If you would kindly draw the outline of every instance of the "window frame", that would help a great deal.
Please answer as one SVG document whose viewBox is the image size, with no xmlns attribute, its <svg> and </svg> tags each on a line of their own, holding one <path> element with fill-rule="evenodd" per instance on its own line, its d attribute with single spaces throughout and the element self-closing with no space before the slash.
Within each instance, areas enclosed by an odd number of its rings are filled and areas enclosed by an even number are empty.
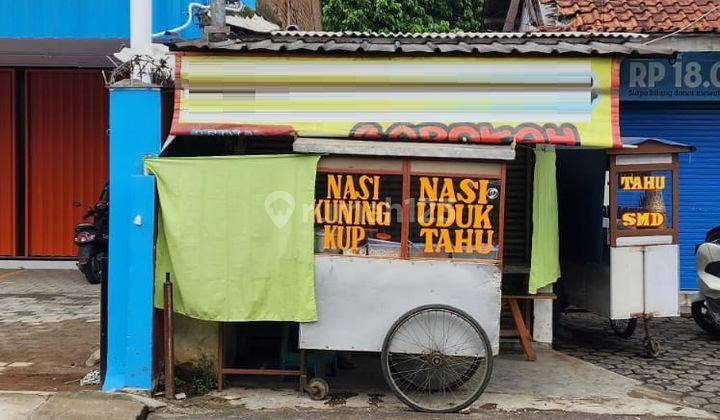
<svg viewBox="0 0 720 420">
<path fill-rule="evenodd" d="M 678 224 L 679 211 L 678 207 L 679 197 L 679 192 L 678 183 L 679 179 L 678 170 L 678 157 L 677 153 L 672 153 L 672 163 L 625 164 L 619 166 L 616 162 L 617 155 L 610 156 L 609 175 L 609 201 L 610 213 L 609 211 L 610 245 L 617 248 L 617 239 L 623 237 L 672 236 L 672 244 L 677 244 L 678 240 Z M 669 171 L 671 176 L 672 218 L 672 227 L 666 228 L 630 229 L 626 230 L 618 229 L 617 222 L 618 218 L 617 195 L 619 188 L 618 181 L 618 177 L 621 173 L 640 172 L 645 172 L 647 171 Z"/>
<path fill-rule="evenodd" d="M 506 189 L 507 162 L 499 160 L 467 160 L 471 162 L 494 164 L 500 167 L 499 174 L 456 172 L 411 170 L 411 162 L 432 161 L 447 165 L 451 165 L 459 160 L 454 159 L 438 158 L 380 157 L 363 157 L 374 161 L 391 160 L 399 160 L 401 164 L 401 170 L 366 169 L 358 168 L 347 169 L 337 168 L 323 168 L 318 165 L 317 174 L 377 175 L 383 175 L 402 176 L 402 198 L 400 203 L 402 215 L 401 228 L 400 256 L 381 256 L 353 255 L 326 253 L 315 253 L 316 255 L 352 257 L 357 258 L 377 258 L 415 260 L 449 261 L 464 263 L 484 263 L 502 266 L 504 245 L 504 232 Z M 498 239 L 498 250 L 497 259 L 432 257 L 425 256 L 415 257 L 409 255 L 409 248 L 410 224 L 409 217 L 411 201 L 411 180 L 412 176 L 431 176 L 461 178 L 477 178 L 500 181 L 500 204 L 497 229 Z"/>
</svg>

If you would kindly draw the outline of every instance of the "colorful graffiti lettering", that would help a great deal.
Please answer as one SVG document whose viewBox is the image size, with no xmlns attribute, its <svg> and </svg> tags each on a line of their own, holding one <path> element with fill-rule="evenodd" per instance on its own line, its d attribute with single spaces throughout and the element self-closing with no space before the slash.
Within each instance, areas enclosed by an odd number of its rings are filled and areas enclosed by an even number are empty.
<svg viewBox="0 0 720 420">
<path fill-rule="evenodd" d="M 524 123 L 514 127 L 506 125 L 495 127 L 488 123 L 456 123 L 448 125 L 440 123 L 423 123 L 419 124 L 405 123 L 393 123 L 384 130 L 379 123 L 371 122 L 357 123 L 350 131 L 349 137 L 354 139 L 367 140 L 391 140 L 466 143 L 507 145 L 513 142 L 520 144 L 540 144 L 544 143 L 577 146 L 581 145 L 578 130 L 574 125 L 567 123 L 558 125 L 550 123 L 542 125 L 531 123 Z"/>
</svg>

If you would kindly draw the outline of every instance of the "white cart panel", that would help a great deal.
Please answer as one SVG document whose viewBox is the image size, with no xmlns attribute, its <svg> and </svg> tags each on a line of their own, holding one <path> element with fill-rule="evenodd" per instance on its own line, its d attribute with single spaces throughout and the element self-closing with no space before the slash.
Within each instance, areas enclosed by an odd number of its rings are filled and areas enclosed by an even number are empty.
<svg viewBox="0 0 720 420">
<path fill-rule="evenodd" d="M 658 317 L 679 316 L 679 264 L 678 245 L 645 246 L 645 312 Z"/>
<path fill-rule="evenodd" d="M 642 247 L 615 247 L 610 249 L 611 261 L 610 279 L 611 283 L 610 318 L 615 319 L 624 319 L 640 315 L 644 312 L 643 280 L 644 276 L 644 253 Z"/>
<path fill-rule="evenodd" d="M 678 245 L 655 245 L 653 246 L 611 248 L 611 312 L 610 317 L 614 319 L 622 319 L 646 314 L 658 317 L 679 316 L 678 298 L 679 286 Z"/>
<path fill-rule="evenodd" d="M 376 352 L 381 351 L 384 338 L 394 322 L 409 310 L 427 304 L 445 304 L 464 310 L 481 325 L 489 337 L 494 354 L 498 354 L 501 283 L 500 269 L 496 265 L 444 261 L 385 259 L 318 255 L 315 259 L 316 297 L 319 322 L 302 323 L 300 327 L 300 347 L 305 349 L 371 351 Z"/>
</svg>

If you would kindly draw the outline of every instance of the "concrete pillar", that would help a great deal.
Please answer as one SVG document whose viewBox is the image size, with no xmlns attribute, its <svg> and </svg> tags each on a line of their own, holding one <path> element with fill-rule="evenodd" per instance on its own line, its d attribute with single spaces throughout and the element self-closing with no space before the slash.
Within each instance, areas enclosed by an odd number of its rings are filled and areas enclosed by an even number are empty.
<svg viewBox="0 0 720 420">
<path fill-rule="evenodd" d="M 552 344 L 553 338 L 553 300 L 547 299 L 538 299 L 534 301 L 533 340 L 538 343 Z M 538 290 L 538 293 L 552 293 L 553 289 L 553 285 L 550 285 Z"/>
<path fill-rule="evenodd" d="M 130 0 L 130 47 L 137 52 L 148 52 L 152 43 L 152 8 L 153 10 L 152 0 Z"/>
<path fill-rule="evenodd" d="M 110 88 L 110 207 L 108 305 L 108 339 L 107 370 L 103 387 L 104 392 L 127 388 L 150 390 L 152 378 L 152 349 L 155 205 L 155 178 L 144 174 L 143 157 L 147 155 L 156 155 L 160 152 L 161 132 L 161 94 L 158 87 L 131 87 L 122 85 Z"/>
</svg>

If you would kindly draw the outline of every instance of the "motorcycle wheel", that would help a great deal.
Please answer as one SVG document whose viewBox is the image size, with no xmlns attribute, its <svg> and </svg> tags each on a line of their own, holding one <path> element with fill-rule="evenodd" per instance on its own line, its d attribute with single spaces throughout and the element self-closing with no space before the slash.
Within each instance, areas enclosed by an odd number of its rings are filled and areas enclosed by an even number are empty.
<svg viewBox="0 0 720 420">
<path fill-rule="evenodd" d="M 101 277 L 97 274 L 101 271 L 98 271 L 98 255 L 95 251 L 95 245 L 91 243 L 78 246 L 78 269 L 82 272 L 89 284 L 97 284 L 101 281 Z"/>
<path fill-rule="evenodd" d="M 92 284 L 100 284 L 103 278 L 103 264 L 101 260 L 102 256 L 101 254 L 97 254 L 89 261 L 90 269 L 92 273 L 92 280 L 88 276 L 88 281 Z"/>
<path fill-rule="evenodd" d="M 88 283 L 93 284 L 99 284 L 100 281 L 92 267 L 92 262 L 94 259 L 89 261 L 86 264 L 78 265 L 79 270 L 82 272 Z"/>
<path fill-rule="evenodd" d="M 720 325 L 713 318 L 704 300 L 692 302 L 691 309 L 692 317 L 701 328 L 707 332 L 715 336 L 720 336 Z"/>
</svg>

